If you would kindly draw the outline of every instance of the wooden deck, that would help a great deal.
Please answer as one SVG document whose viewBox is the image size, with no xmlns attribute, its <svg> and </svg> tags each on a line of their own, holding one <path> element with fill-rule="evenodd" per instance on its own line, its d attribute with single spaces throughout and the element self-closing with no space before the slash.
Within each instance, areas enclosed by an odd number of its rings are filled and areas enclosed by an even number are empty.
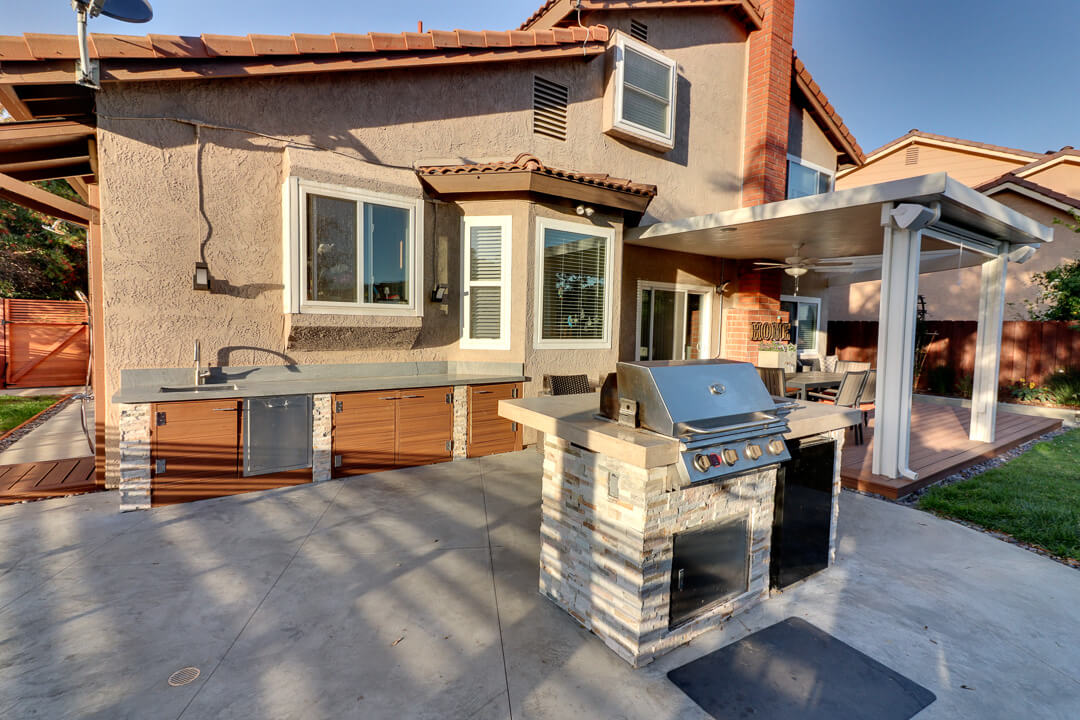
<svg viewBox="0 0 1080 720">
<path fill-rule="evenodd" d="M 66 496 L 74 494 L 92 492 L 101 488 L 95 485 L 94 468 L 94 456 L 80 458 L 0 466 L 0 505 L 8 505 L 24 501 Z"/>
<path fill-rule="evenodd" d="M 865 432 L 864 445 L 857 446 L 852 443 L 852 434 L 848 432 L 843 451 L 841 473 L 843 486 L 882 495 L 892 499 L 899 498 L 960 470 L 1009 450 L 1060 426 L 1060 420 L 1003 412 L 997 414 L 996 438 L 994 443 L 982 443 L 969 440 L 970 409 L 945 406 L 915 401 L 912 406 L 910 466 L 919 476 L 917 480 L 891 479 L 872 473 L 873 418 Z"/>
</svg>

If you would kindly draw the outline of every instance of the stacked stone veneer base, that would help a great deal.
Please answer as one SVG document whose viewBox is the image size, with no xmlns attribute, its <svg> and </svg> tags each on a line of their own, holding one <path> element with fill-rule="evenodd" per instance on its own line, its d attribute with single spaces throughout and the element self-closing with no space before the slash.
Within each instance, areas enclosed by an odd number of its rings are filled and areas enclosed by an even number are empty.
<svg viewBox="0 0 1080 720">
<path fill-rule="evenodd" d="M 542 490 L 540 590 L 631 664 L 638 667 L 707 630 L 722 625 L 728 617 L 755 604 L 768 595 L 770 542 L 776 477 L 775 467 L 710 483 L 682 487 L 683 482 L 674 467 L 646 469 L 575 446 L 557 437 L 546 437 Z M 731 517 L 749 516 L 751 558 L 748 591 L 716 606 L 672 630 L 668 628 L 673 534 L 708 526 Z"/>
</svg>

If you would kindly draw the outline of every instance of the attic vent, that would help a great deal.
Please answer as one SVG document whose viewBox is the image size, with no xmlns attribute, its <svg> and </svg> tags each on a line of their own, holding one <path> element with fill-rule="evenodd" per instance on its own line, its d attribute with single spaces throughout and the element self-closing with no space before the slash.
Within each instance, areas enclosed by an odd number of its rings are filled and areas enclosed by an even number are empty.
<svg viewBox="0 0 1080 720">
<path fill-rule="evenodd" d="M 630 35 L 637 40 L 644 42 L 648 42 L 648 26 L 644 23 L 631 19 L 630 26 Z"/>
<path fill-rule="evenodd" d="M 919 158 L 919 153 L 920 147 L 913 145 L 907 148 L 905 156 L 905 165 L 914 165 L 918 164 Z"/>
<path fill-rule="evenodd" d="M 567 119 L 568 91 L 567 87 L 534 75 L 534 86 L 533 90 L 534 110 L 533 119 L 534 133 L 565 141 L 567 136 Z"/>
</svg>

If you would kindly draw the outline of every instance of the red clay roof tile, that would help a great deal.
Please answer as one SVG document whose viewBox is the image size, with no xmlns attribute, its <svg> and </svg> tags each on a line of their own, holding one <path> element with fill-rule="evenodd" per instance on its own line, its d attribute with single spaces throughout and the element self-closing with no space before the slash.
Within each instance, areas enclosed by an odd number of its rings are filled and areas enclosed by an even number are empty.
<svg viewBox="0 0 1080 720">
<path fill-rule="evenodd" d="M 851 159 L 858 165 L 865 163 L 865 155 L 855 138 L 813 78 L 803 63 L 793 50 L 793 80 L 801 81 L 806 92 L 810 93 L 821 106 L 826 114 L 826 120 L 833 125 L 833 129 L 852 150 L 849 154 L 856 155 Z"/>
<path fill-rule="evenodd" d="M 166 35 L 150 34 L 148 36 L 156 57 L 161 58 L 206 58 L 210 55 L 202 39 L 198 37 L 189 37 Z"/>
<path fill-rule="evenodd" d="M 1020 177 L 1013 172 L 1008 172 L 1000 176 L 975 187 L 974 189 L 984 193 L 997 187 L 1010 183 L 1028 189 L 1080 210 L 1080 200 L 1029 180 Z"/>
<path fill-rule="evenodd" d="M 470 163 L 451 165 L 421 166 L 416 169 L 421 176 L 448 175 L 476 175 L 497 173 L 534 172 L 553 177 L 646 197 L 654 197 L 657 192 L 657 187 L 599 173 L 585 173 L 546 166 L 534 154 L 522 153 L 512 161 L 504 161 L 485 163 Z"/>
<path fill-rule="evenodd" d="M 761 14 L 758 0 L 580 0 L 580 8 L 583 12 L 595 10 L 614 10 L 670 8 L 722 7 L 742 7 L 756 24 L 761 22 Z M 576 19 L 576 8 L 573 3 L 564 3 L 564 7 L 558 8 L 562 0 L 548 0 L 520 25 L 520 30 L 527 30 L 553 11 L 561 11 L 561 15 L 554 19 L 552 25 Z"/>
<path fill-rule="evenodd" d="M 337 44 L 333 36 L 308 34 L 293 34 L 292 37 L 295 43 L 296 50 L 301 54 L 331 54 L 339 52 Z"/>
</svg>

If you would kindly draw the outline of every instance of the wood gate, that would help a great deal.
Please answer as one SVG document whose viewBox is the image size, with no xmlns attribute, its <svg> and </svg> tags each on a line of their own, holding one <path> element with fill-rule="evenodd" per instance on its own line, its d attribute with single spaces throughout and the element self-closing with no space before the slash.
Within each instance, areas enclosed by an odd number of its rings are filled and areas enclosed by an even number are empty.
<svg viewBox="0 0 1080 720">
<path fill-rule="evenodd" d="M 3 382 L 8 387 L 46 387 L 80 385 L 85 384 L 89 355 L 89 333 L 87 307 L 83 302 L 4 299 L 2 315 L 3 325 Z"/>
</svg>

